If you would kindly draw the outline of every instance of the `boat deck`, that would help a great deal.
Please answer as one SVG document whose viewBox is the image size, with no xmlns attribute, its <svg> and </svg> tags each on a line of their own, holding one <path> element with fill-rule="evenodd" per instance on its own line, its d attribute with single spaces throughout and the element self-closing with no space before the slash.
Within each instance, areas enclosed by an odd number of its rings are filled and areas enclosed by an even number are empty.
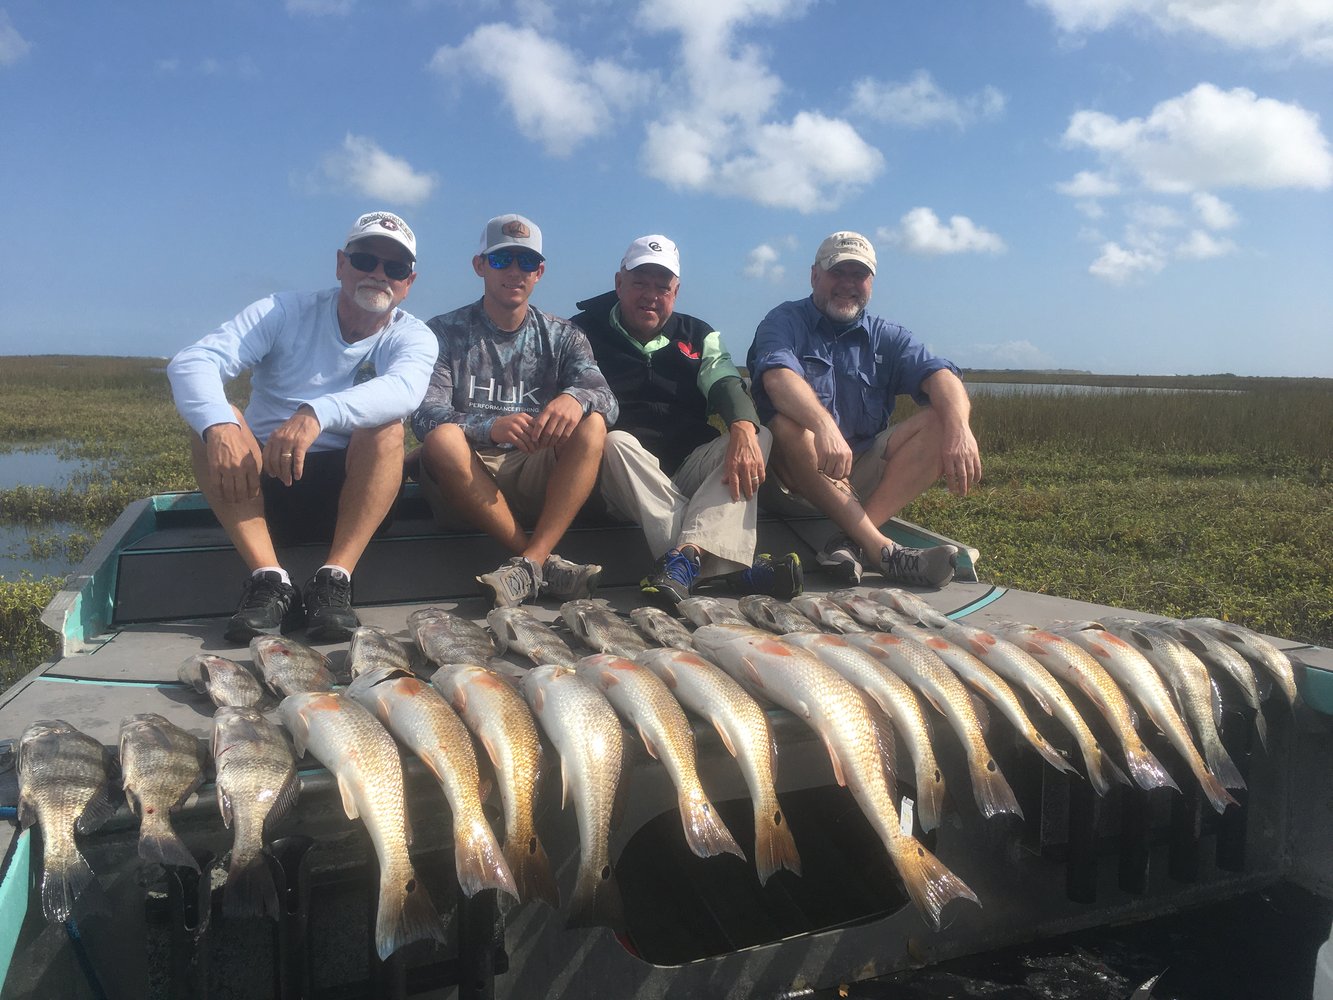
<svg viewBox="0 0 1333 1000">
<path fill-rule="evenodd" d="M 306 886 L 303 947 L 261 921 L 218 921 L 203 937 L 181 932 L 191 919 L 187 889 L 139 872 L 134 855 L 136 824 L 125 807 L 100 833 L 81 840 L 117 920 L 90 916 L 83 935 L 93 965 L 117 964 L 107 995 L 162 996 L 207 982 L 209 968 L 235 963 L 236 988 L 250 995 L 407 995 L 454 986 L 458 996 L 762 996 L 818 988 L 1101 923 L 1134 919 L 1236 894 L 1293 875 L 1319 892 L 1333 893 L 1333 825 L 1328 808 L 1333 734 L 1324 711 L 1333 710 L 1333 651 L 1282 641 L 1298 660 L 1306 704 L 1294 718 L 1269 703 L 1269 748 L 1254 746 L 1243 714 L 1232 720 L 1227 743 L 1250 783 L 1241 808 L 1218 817 L 1195 795 L 1117 789 L 1104 799 L 1040 762 L 995 714 L 989 739 L 1027 817 L 982 819 L 967 793 L 965 765 L 951 739 L 939 739 L 941 763 L 954 791 L 947 821 L 924 842 L 982 898 L 982 908 L 953 904 L 937 934 L 918 917 L 848 793 L 834 784 L 825 750 L 802 724 L 780 709 L 769 712 L 780 747 L 777 783 L 807 869 L 802 879 L 782 873 L 760 888 L 750 865 L 728 857 L 701 861 L 685 850 L 671 786 L 661 766 L 641 755 L 612 848 L 627 907 L 628 940 L 599 929 L 566 931 L 561 917 L 539 903 L 516 907 L 482 898 L 457 903 L 445 956 L 409 951 L 383 968 L 367 948 L 372 860 L 362 826 L 345 820 L 326 771 L 306 760 L 300 804 L 281 830 L 293 879 Z M 0 695 L 0 739 L 15 739 L 34 719 L 61 718 L 113 748 L 123 716 L 156 711 L 206 741 L 211 731 L 212 703 L 176 680 L 180 662 L 201 651 L 249 660 L 221 637 L 245 570 L 197 494 L 169 494 L 131 506 L 49 609 L 45 621 L 62 634 L 64 653 Z M 362 619 L 408 640 L 407 615 L 432 604 L 480 620 L 489 608 L 476 594 L 474 576 L 504 556 L 485 536 L 437 531 L 412 495 L 392 530 L 374 542 L 356 573 L 354 602 Z M 1006 619 L 1038 624 L 1096 617 L 1114 609 L 961 579 L 920 596 L 937 609 L 982 627 Z M 64 933 L 30 909 L 19 927 L 20 953 L 1 996 L 91 995 Z M 567 537 L 561 555 L 605 566 L 600 595 L 625 612 L 643 603 L 635 584 L 650 560 L 638 530 L 630 525 L 580 524 Z M 407 762 L 418 865 L 437 900 L 456 897 L 444 799 L 419 764 Z M 696 724 L 703 782 L 740 843 L 753 836 L 748 795 L 738 770 L 712 730 Z M 196 854 L 221 857 L 231 844 L 206 783 L 175 823 Z M 760 551 L 799 552 L 808 568 L 831 527 L 825 519 L 764 519 L 760 528 Z M 538 819 L 566 894 L 577 862 L 577 831 L 552 794 Z M 317 546 L 282 553 L 293 578 L 305 579 L 323 558 Z M 929 532 L 901 522 L 893 532 L 908 544 L 930 542 Z M 338 670 L 345 666 L 346 644 L 320 645 Z M 0 777 L 0 802 L 14 802 L 13 770 Z M 973 576 L 978 554 L 968 549 L 959 576 Z M 829 589 L 818 573 L 807 572 L 808 591 Z M 0 843 L 14 853 L 15 830 L 5 827 Z M 537 605 L 537 616 L 556 621 L 555 605 Z M 299 953 L 301 970 L 278 968 Z"/>
</svg>

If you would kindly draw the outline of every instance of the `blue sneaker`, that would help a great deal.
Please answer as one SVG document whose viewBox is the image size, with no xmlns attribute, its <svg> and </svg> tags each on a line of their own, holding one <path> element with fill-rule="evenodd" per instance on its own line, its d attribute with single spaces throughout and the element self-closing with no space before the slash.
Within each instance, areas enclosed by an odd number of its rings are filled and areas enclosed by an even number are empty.
<svg viewBox="0 0 1333 1000">
<path fill-rule="evenodd" d="M 641 592 L 672 609 L 689 596 L 700 573 L 700 564 L 697 559 L 677 549 L 671 549 L 660 558 L 652 574 L 641 581 L 640 586 Z"/>
<path fill-rule="evenodd" d="M 795 553 L 788 553 L 775 559 L 767 553 L 757 555 L 753 564 L 747 569 L 728 575 L 726 579 L 729 590 L 744 594 L 768 595 L 783 600 L 789 600 L 803 591 L 803 572 L 799 556 Z"/>
</svg>

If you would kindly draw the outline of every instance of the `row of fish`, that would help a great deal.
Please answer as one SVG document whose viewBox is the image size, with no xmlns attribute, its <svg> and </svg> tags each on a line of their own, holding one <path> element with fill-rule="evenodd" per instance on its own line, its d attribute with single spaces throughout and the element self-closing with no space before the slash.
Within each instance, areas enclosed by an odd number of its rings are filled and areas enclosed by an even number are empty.
<svg viewBox="0 0 1333 1000">
<path fill-rule="evenodd" d="M 407 622 L 416 650 L 374 626 L 356 630 L 346 659 L 353 680 L 343 691 L 327 657 L 294 641 L 261 635 L 250 646 L 255 669 L 205 653 L 182 663 L 180 678 L 216 702 L 212 749 L 219 807 L 234 835 L 223 912 L 277 913 L 276 894 L 261 851 L 266 830 L 291 808 L 299 789 L 289 738 L 263 712 L 274 705 L 299 754 L 310 752 L 335 776 L 347 816 L 366 822 L 381 867 L 376 946 L 383 957 L 412 940 L 443 937 L 442 924 L 411 863 L 399 743 L 417 755 L 440 783 L 451 809 L 459 886 L 468 895 L 487 889 L 559 905 L 558 890 L 536 826 L 536 798 L 546 764 L 542 733 L 559 755 L 563 804 L 573 801 L 580 838 L 580 864 L 568 910 L 569 925 L 624 925 L 609 849 L 611 819 L 625 767 L 625 725 L 665 767 L 677 789 L 684 836 L 697 856 L 745 855 L 710 801 L 698 777 L 688 711 L 712 723 L 739 765 L 754 802 L 756 872 L 763 882 L 783 867 L 799 875 L 801 861 L 774 789 L 775 744 L 764 705 L 781 705 L 812 728 L 827 749 L 838 782 L 847 786 L 883 843 L 919 911 L 937 928 L 946 902 L 976 895 L 902 827 L 891 786 L 894 734 L 911 755 L 919 823 L 927 832 L 941 823 L 946 783 L 933 750 L 929 703 L 965 746 L 973 794 L 983 816 L 1022 812 L 986 743 L 986 724 L 969 689 L 998 710 L 1041 758 L 1062 771 L 1079 771 L 1033 724 L 1020 693 L 1069 733 L 1090 783 L 1100 794 L 1129 779 L 1094 736 L 1064 684 L 1083 694 L 1104 718 L 1134 782 L 1144 788 L 1177 786 L 1137 732 L 1135 702 L 1175 747 L 1219 812 L 1244 783 L 1216 734 L 1214 666 L 1255 710 L 1270 685 L 1295 703 L 1291 661 L 1255 634 L 1211 619 L 1153 623 L 1115 619 L 1041 629 L 1017 623 L 988 631 L 952 621 L 905 591 L 858 589 L 785 601 L 743 597 L 736 609 L 710 598 L 690 598 L 680 608 L 695 630 L 652 608 L 635 609 L 629 623 L 602 601 L 572 601 L 560 609 L 569 631 L 596 654 L 580 657 L 556 632 L 523 608 L 497 609 L 488 616 L 489 630 L 439 609 L 418 610 Z M 20 747 L 21 821 L 41 823 L 47 847 L 42 897 L 48 919 L 67 919 L 73 900 L 93 877 L 73 841 L 112 813 L 110 757 L 99 744 L 59 721 L 30 726 Z M 141 819 L 140 855 L 149 861 L 198 866 L 167 820 L 204 780 L 198 740 L 158 716 L 134 716 L 122 727 L 120 760 L 127 800 Z M 505 837 L 499 844 L 483 811 L 484 786 L 474 746 L 482 747 L 500 794 Z M 434 669 L 428 684 L 417 676 L 417 648 Z M 500 655 L 517 652 L 537 666 L 522 670 Z M 1263 711 L 1255 712 L 1260 740 L 1265 739 Z"/>
</svg>

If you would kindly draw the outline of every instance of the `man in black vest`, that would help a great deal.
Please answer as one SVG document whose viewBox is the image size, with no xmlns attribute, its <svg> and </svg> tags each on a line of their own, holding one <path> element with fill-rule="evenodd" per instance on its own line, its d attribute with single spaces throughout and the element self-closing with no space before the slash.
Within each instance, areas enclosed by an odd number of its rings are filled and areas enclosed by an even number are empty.
<svg viewBox="0 0 1333 1000">
<path fill-rule="evenodd" d="M 672 609 L 704 580 L 723 578 L 733 589 L 788 598 L 801 592 L 800 559 L 792 553 L 775 560 L 764 554 L 755 559 L 757 502 L 771 440 L 718 333 L 709 324 L 673 309 L 679 286 L 680 262 L 676 245 L 664 235 L 648 235 L 632 242 L 615 277 L 615 290 L 580 302 L 573 322 L 585 331 L 601 370 L 621 406 L 619 417 L 606 439 L 601 468 L 601 491 L 611 513 L 640 524 L 657 563 L 640 584 L 645 594 Z"/>
</svg>

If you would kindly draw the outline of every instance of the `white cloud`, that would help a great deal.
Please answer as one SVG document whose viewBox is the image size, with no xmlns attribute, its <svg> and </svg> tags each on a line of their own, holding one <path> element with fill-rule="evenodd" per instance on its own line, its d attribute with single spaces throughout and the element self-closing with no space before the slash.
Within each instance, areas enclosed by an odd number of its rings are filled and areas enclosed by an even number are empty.
<svg viewBox="0 0 1333 1000">
<path fill-rule="evenodd" d="M 325 155 L 321 164 L 323 178 L 339 190 L 352 190 L 364 196 L 398 204 L 417 205 L 429 198 L 437 183 L 435 175 L 416 172 L 407 161 L 384 152 L 373 139 L 347 134 L 340 150 Z"/>
<path fill-rule="evenodd" d="M 1122 286 L 1140 274 L 1160 272 L 1165 265 L 1165 261 L 1159 253 L 1148 249 L 1127 249 L 1114 242 L 1108 242 L 1102 245 L 1102 254 L 1089 266 L 1089 272 L 1096 277 L 1109 283 Z"/>
<path fill-rule="evenodd" d="M 1238 221 L 1237 214 L 1232 206 L 1214 195 L 1204 192 L 1197 192 L 1192 195 L 1193 205 L 1200 219 L 1207 228 L 1215 230 L 1234 228 Z"/>
<path fill-rule="evenodd" d="M 1187 239 L 1179 244 L 1175 250 L 1176 256 L 1187 259 L 1209 259 L 1227 255 L 1236 251 L 1236 246 L 1230 239 L 1219 239 L 1202 230 L 1193 230 Z"/>
<path fill-rule="evenodd" d="M 12 65 L 16 63 L 26 55 L 31 49 L 31 43 L 24 39 L 13 25 L 6 9 L 0 9 L 0 67 Z"/>
<path fill-rule="evenodd" d="M 735 29 L 751 22 L 763 19 L 779 20 L 802 15 L 812 4 L 814 0 L 642 0 L 637 13 L 639 21 L 651 29 L 679 32 L 685 39 L 687 49 L 693 47 L 695 51 L 723 48 Z"/>
<path fill-rule="evenodd" d="M 882 228 L 876 233 L 880 238 L 900 243 L 910 254 L 933 255 L 963 253 L 1002 253 L 1006 248 L 1003 240 L 996 234 L 976 225 L 972 220 L 964 216 L 953 215 L 946 227 L 931 209 L 924 207 L 914 207 L 902 217 L 898 229 Z"/>
<path fill-rule="evenodd" d="M 1119 194 L 1121 186 L 1112 178 L 1100 172 L 1083 170 L 1079 172 L 1070 180 L 1056 185 L 1056 191 L 1070 197 L 1082 199 L 1093 199 L 1113 196 Z"/>
<path fill-rule="evenodd" d="M 502 93 L 520 132 L 555 156 L 567 156 L 584 141 L 608 131 L 616 112 L 637 102 L 646 94 L 649 77 L 605 60 L 588 60 L 533 29 L 496 23 L 479 27 L 458 46 L 439 48 L 430 62 L 431 69 L 442 75 L 461 72 L 488 78 Z"/>
<path fill-rule="evenodd" d="M 994 343 L 969 344 L 964 350 L 956 352 L 955 356 L 966 358 L 968 366 L 974 368 L 1019 369 L 1035 370 L 1055 368 L 1056 364 L 1052 357 L 1027 340 L 1023 339 Z"/>
<path fill-rule="evenodd" d="M 961 129 L 978 121 L 996 118 L 1003 113 L 1007 99 L 997 88 L 988 85 L 972 96 L 960 98 L 944 93 L 927 70 L 918 70 L 907 83 L 885 82 L 864 76 L 853 85 L 852 112 L 878 121 L 917 128 L 940 124 L 951 125 Z"/>
<path fill-rule="evenodd" d="M 1262 97 L 1242 87 L 1227 91 L 1203 82 L 1185 94 L 1157 104 L 1146 118 L 1120 120 L 1099 111 L 1080 110 L 1072 116 L 1062 141 L 1069 147 L 1090 149 L 1112 167 L 1137 176 L 1142 183 L 1154 191 L 1183 193 L 1205 188 L 1245 187 L 1256 188 L 1301 187 L 1323 189 L 1333 186 L 1333 155 L 1319 127 L 1318 116 L 1297 105 Z"/>
<path fill-rule="evenodd" d="M 768 243 L 757 245 L 747 255 L 744 273 L 747 277 L 779 283 L 785 275 L 785 267 L 779 263 L 780 255 L 778 251 Z"/>
<path fill-rule="evenodd" d="M 1167 33 L 1198 33 L 1237 49 L 1288 50 L 1318 61 L 1333 61 L 1333 7 L 1324 0 L 1029 0 L 1033 5 L 1047 9 L 1061 30 L 1072 35 L 1102 31 L 1122 21 L 1146 22 Z"/>
<path fill-rule="evenodd" d="M 355 0 L 286 0 L 285 5 L 288 14 L 316 16 L 343 16 L 349 14 L 355 4 Z"/>
</svg>

